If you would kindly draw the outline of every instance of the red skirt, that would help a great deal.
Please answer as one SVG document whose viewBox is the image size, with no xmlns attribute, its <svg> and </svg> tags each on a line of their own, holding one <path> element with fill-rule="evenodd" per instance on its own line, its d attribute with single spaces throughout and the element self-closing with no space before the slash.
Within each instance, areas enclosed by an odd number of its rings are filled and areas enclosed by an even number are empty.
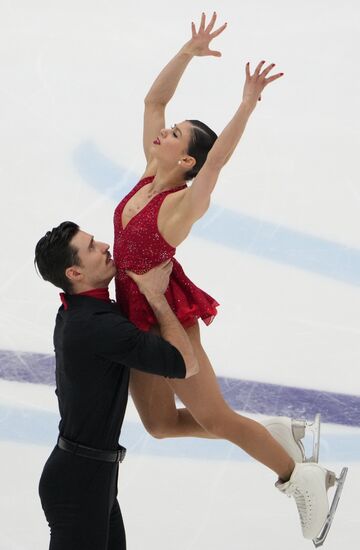
<svg viewBox="0 0 360 550">
<path fill-rule="evenodd" d="M 165 294 L 166 299 L 179 321 L 185 328 L 195 324 L 200 317 L 206 325 L 209 325 L 217 314 L 217 310 L 218 302 L 213 298 L 195 285 L 185 274 L 181 266 L 177 260 L 173 258 L 173 267 L 169 282 L 169 286 Z M 116 296 L 117 302 L 123 314 L 140 329 L 148 332 L 152 326 L 158 324 L 157 320 L 152 310 L 143 294 L 141 294 L 136 284 L 123 270 L 119 270 L 116 279 Z"/>
</svg>

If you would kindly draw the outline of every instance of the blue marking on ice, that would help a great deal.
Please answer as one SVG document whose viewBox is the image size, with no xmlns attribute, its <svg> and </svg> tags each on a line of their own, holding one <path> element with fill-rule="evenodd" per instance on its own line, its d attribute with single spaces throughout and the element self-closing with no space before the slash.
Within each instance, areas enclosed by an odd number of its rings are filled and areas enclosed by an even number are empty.
<svg viewBox="0 0 360 550">
<path fill-rule="evenodd" d="M 324 422 L 353 426 L 360 426 L 360 397 L 353 395 L 299 388 L 239 379 L 218 377 L 219 384 L 226 400 L 233 409 L 246 412 L 270 415 L 313 418 L 316 413 L 320 412 Z M 53 355 L 38 354 L 0 350 L 0 377 L 11 381 L 38 383 L 50 385 L 55 385 L 55 361 Z"/>
<path fill-rule="evenodd" d="M 157 440 L 148 435 L 140 423 L 125 421 L 120 440 L 130 454 L 137 454 L 175 458 L 182 458 L 204 460 L 227 460 L 246 461 L 253 460 L 239 448 L 229 442 L 221 440 L 211 440 L 192 438 L 180 438 Z M 54 413 L 39 410 L 0 406 L 0 440 L 13 442 L 53 447 L 57 441 L 59 416 Z M 322 436 L 320 449 L 322 461 L 360 461 L 360 438 L 355 434 L 339 432 L 328 434 Z"/>
<path fill-rule="evenodd" d="M 95 144 L 90 139 L 80 144 L 75 150 L 73 154 L 73 161 L 75 166 L 83 180 L 100 192 L 118 201 L 124 195 L 134 186 L 137 181 L 139 176 L 133 172 L 122 167 L 100 152 Z"/>
<path fill-rule="evenodd" d="M 278 225 L 258 219 L 227 209 L 218 206 L 212 205 L 204 218 L 194 225 L 192 234 L 202 237 L 227 247 L 234 248 L 246 253 L 258 256 L 280 263 L 289 265 L 339 281 L 358 286 L 360 282 L 360 250 L 306 234 Z"/>
</svg>

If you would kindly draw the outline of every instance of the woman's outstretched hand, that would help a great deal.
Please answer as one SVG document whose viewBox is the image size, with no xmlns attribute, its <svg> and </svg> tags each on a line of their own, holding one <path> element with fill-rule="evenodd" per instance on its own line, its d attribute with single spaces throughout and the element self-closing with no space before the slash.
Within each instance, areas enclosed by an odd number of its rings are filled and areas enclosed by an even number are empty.
<svg viewBox="0 0 360 550">
<path fill-rule="evenodd" d="M 194 21 L 191 25 L 192 31 L 192 37 L 184 46 L 181 51 L 194 56 L 210 56 L 221 57 L 221 51 L 210 50 L 209 45 L 211 41 L 225 30 L 227 23 L 225 23 L 213 32 L 217 17 L 216 11 L 214 12 L 210 21 L 206 27 L 206 18 L 205 13 L 202 13 L 200 25 L 197 32 Z"/>
<path fill-rule="evenodd" d="M 261 100 L 261 94 L 265 87 L 272 82 L 282 77 L 284 73 L 278 73 L 272 76 L 267 77 L 271 70 L 274 68 L 275 64 L 271 64 L 263 69 L 265 61 L 261 61 L 256 68 L 253 74 L 251 76 L 250 69 L 250 65 L 248 61 L 245 68 L 246 74 L 246 79 L 244 87 L 243 96 L 243 102 L 248 103 L 254 107 L 256 106 L 256 102 Z"/>
</svg>

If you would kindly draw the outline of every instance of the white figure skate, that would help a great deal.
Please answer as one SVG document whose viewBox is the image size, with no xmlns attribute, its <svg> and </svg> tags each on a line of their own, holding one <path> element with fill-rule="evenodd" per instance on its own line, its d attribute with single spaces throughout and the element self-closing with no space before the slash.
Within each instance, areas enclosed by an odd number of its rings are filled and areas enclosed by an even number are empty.
<svg viewBox="0 0 360 550">
<path fill-rule="evenodd" d="M 324 543 L 331 526 L 341 494 L 348 470 L 347 468 L 343 468 L 339 478 L 337 479 L 334 473 L 329 471 L 317 464 L 313 463 L 296 464 L 289 481 L 285 482 L 278 481 L 275 485 L 278 489 L 289 497 L 293 496 L 295 500 L 299 514 L 303 536 L 307 539 L 312 539 L 315 547 L 319 547 Z M 327 495 L 327 490 L 336 484 L 337 486 L 330 510 Z"/>
<path fill-rule="evenodd" d="M 318 462 L 319 454 L 320 428 L 320 414 L 316 414 L 315 418 L 313 422 L 309 422 L 303 419 L 293 419 L 286 417 L 272 417 L 262 422 L 262 423 L 278 443 L 282 446 L 295 462 Z M 305 438 L 306 429 L 310 429 L 313 433 L 313 445 L 312 456 L 307 458 L 305 455 L 305 449 L 301 439 Z"/>
</svg>

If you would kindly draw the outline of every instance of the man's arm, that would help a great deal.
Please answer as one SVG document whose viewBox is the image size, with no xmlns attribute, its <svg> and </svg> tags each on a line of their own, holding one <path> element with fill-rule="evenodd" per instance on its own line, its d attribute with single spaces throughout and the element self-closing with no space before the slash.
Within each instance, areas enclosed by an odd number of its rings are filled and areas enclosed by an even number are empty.
<svg viewBox="0 0 360 550">
<path fill-rule="evenodd" d="M 147 298 L 150 305 L 158 321 L 160 329 L 161 336 L 175 347 L 176 347 L 183 357 L 186 368 L 186 378 L 188 378 L 199 372 L 199 366 L 190 341 L 186 332 L 174 314 L 164 296 L 163 295 L 158 297 Z"/>
<path fill-rule="evenodd" d="M 172 268 L 172 262 L 168 261 L 142 275 L 138 275 L 131 272 L 127 272 L 130 277 L 135 281 L 138 286 L 140 291 L 144 294 L 158 321 L 160 329 L 161 336 L 175 347 L 181 353 L 186 367 L 186 378 L 197 374 L 199 370 L 199 366 L 189 338 L 186 332 L 171 309 L 164 295 L 165 290 L 168 286 L 169 278 Z"/>
</svg>

